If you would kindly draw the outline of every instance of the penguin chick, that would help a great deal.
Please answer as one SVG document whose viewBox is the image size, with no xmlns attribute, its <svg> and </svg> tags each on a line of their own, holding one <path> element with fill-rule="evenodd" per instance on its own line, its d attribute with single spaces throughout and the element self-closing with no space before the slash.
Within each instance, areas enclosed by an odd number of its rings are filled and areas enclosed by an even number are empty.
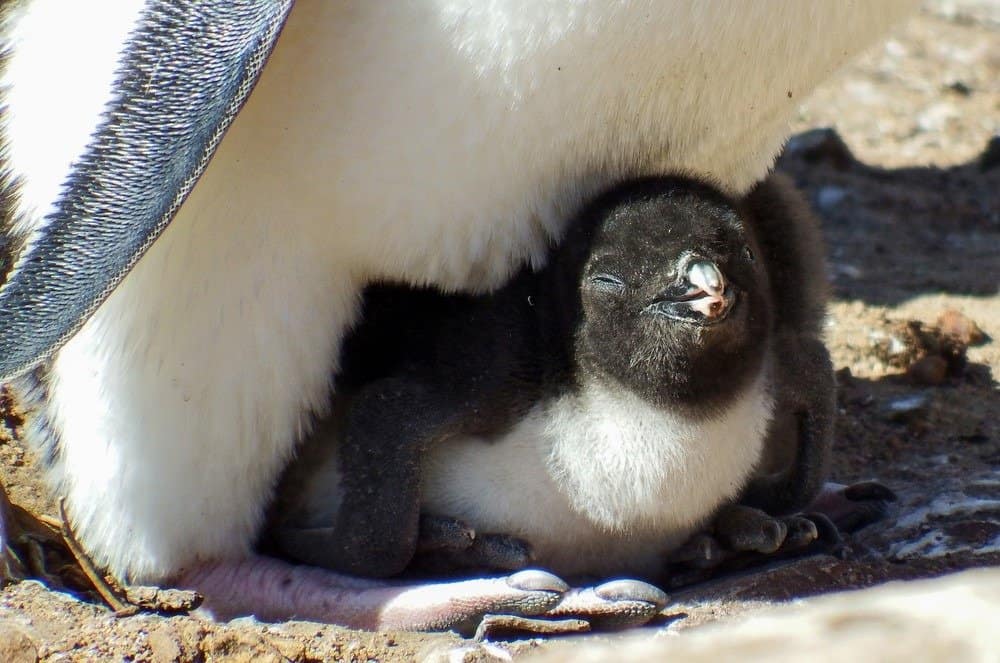
<svg viewBox="0 0 1000 663">
<path fill-rule="evenodd" d="M 389 575 L 406 568 L 418 546 L 420 513 L 461 520 L 479 532 L 503 532 L 530 543 L 535 562 L 563 574 L 656 574 L 667 550 L 677 547 L 745 489 L 753 505 L 784 512 L 806 505 L 822 485 L 831 436 L 833 386 L 831 366 L 818 336 L 825 303 L 822 249 L 816 225 L 784 181 L 774 176 L 738 205 L 705 182 L 682 176 L 629 180 L 587 205 L 541 271 L 523 270 L 508 286 L 486 297 L 457 296 L 382 285 L 366 292 L 365 321 L 345 343 L 337 414 L 323 422 L 283 481 L 271 535 L 282 552 L 301 561 L 365 575 Z M 792 469 L 748 483 L 766 445 L 794 446 Z M 774 412 L 806 420 L 794 439 L 784 438 L 785 426 L 770 426 Z"/>
</svg>

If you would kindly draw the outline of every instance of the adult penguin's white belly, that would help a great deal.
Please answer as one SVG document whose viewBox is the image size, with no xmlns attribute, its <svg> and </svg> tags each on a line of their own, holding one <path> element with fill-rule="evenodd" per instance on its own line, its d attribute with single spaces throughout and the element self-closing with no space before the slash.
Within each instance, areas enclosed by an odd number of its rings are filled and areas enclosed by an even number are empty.
<svg viewBox="0 0 1000 663">
<path fill-rule="evenodd" d="M 384 277 L 478 291 L 499 285 L 522 260 L 537 260 L 584 198 L 613 181 L 637 174 L 684 170 L 715 177 L 728 192 L 740 193 L 765 174 L 786 135 L 786 123 L 801 99 L 831 70 L 880 35 L 913 2 L 699 2 L 543 2 L 528 0 L 485 2 L 335 2 L 299 0 L 257 88 L 179 215 L 130 275 L 50 365 L 42 414 L 58 447 L 54 468 L 82 540 L 100 562 L 133 579 L 163 579 L 199 561 L 247 554 L 274 482 L 313 411 L 324 408 L 340 338 L 355 316 L 360 285 Z M 6 132 L 12 172 L 26 183 L 57 181 L 76 148 L 39 132 Z M 59 95 L 85 67 L 46 69 L 34 95 L 6 96 L 11 118 L 94 112 Z M 53 186 L 26 186 L 20 206 L 45 209 Z M 70 39 L 49 46 L 79 64 L 89 52 L 64 52 Z M 100 11 L 79 20 L 101 20 Z"/>
</svg>

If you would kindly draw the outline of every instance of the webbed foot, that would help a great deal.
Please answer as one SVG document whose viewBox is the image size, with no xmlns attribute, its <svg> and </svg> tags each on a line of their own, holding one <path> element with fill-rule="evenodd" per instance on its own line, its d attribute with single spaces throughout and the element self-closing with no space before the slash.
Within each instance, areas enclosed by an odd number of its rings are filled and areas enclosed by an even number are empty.
<svg viewBox="0 0 1000 663">
<path fill-rule="evenodd" d="M 744 567 L 778 558 L 802 553 L 818 542 L 835 546 L 840 544 L 841 539 L 838 531 L 823 514 L 799 514 L 787 516 L 772 516 L 758 509 L 742 505 L 728 505 L 719 512 L 709 531 L 696 534 L 668 557 L 668 563 L 701 570 Z"/>
<path fill-rule="evenodd" d="M 477 639 L 529 634 L 544 635 L 575 633 L 594 631 L 612 631 L 644 625 L 659 614 L 669 602 L 668 595 L 655 586 L 637 580 L 624 579 L 611 581 L 592 587 L 573 589 L 566 593 L 556 606 L 539 616 L 528 618 L 503 615 L 486 615 L 476 631 Z"/>
<path fill-rule="evenodd" d="M 418 584 L 375 581 L 337 574 L 318 568 L 292 565 L 273 558 L 255 556 L 241 560 L 221 561 L 192 569 L 177 579 L 178 586 L 195 590 L 205 597 L 204 607 L 219 619 L 250 615 L 266 621 L 305 619 L 370 630 L 441 630 L 454 629 L 471 634 L 487 614 L 504 614 L 530 617 L 542 614 L 555 607 L 569 590 L 568 585 L 552 574 L 537 570 L 521 571 L 510 576 Z"/>
<path fill-rule="evenodd" d="M 176 580 L 179 586 L 195 590 L 205 597 L 204 607 L 217 618 L 253 615 L 262 620 L 306 619 L 371 630 L 455 630 L 470 635 L 478 631 L 481 637 L 512 630 L 521 633 L 559 633 L 598 629 L 620 628 L 646 623 L 667 604 L 666 594 L 652 586 L 638 581 L 613 581 L 593 588 L 573 590 L 555 575 L 539 570 L 526 570 L 505 577 L 479 578 L 450 582 L 407 584 L 360 579 L 306 566 L 295 566 L 275 559 L 257 556 L 242 560 L 221 561 L 188 571 Z"/>
<path fill-rule="evenodd" d="M 885 518 L 888 514 L 891 503 L 897 500 L 895 493 L 885 485 L 875 481 L 864 481 L 849 485 L 827 482 L 820 493 L 809 506 L 807 511 L 824 514 L 840 531 L 849 533 Z"/>
<path fill-rule="evenodd" d="M 566 592 L 554 607 L 536 616 L 520 614 L 492 614 L 485 616 L 476 628 L 476 638 L 493 638 L 515 634 L 547 635 L 591 631 L 615 630 L 645 624 L 662 610 L 668 602 L 668 597 L 662 590 L 639 580 L 614 580 L 596 586 L 572 589 Z M 450 574 L 474 571 L 509 571 L 523 568 L 533 561 L 532 546 L 519 538 L 503 534 L 479 533 L 460 520 L 424 515 L 421 519 L 416 558 L 407 571 L 418 574 Z"/>
<path fill-rule="evenodd" d="M 869 481 L 848 485 L 828 483 L 803 513 L 786 516 L 772 516 L 761 510 L 743 505 L 729 505 L 720 510 L 709 531 L 697 533 L 683 545 L 669 555 L 668 563 L 701 570 L 744 567 L 778 558 L 820 550 L 840 556 L 849 550 L 843 543 L 842 533 L 850 533 L 887 516 L 890 503 L 896 500 L 896 494 L 879 482 Z"/>
</svg>

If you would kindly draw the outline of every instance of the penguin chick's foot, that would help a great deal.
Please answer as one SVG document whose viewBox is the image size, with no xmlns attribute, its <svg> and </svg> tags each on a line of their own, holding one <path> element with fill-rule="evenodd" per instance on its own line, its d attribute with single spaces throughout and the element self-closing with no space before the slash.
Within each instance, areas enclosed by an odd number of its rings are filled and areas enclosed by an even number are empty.
<svg viewBox="0 0 1000 663">
<path fill-rule="evenodd" d="M 715 518 L 710 531 L 697 533 L 683 545 L 668 556 L 668 564 L 705 571 L 713 570 L 726 571 L 767 562 L 773 559 L 801 554 L 814 550 L 813 544 L 818 542 L 826 546 L 839 546 L 842 540 L 836 527 L 822 514 L 816 513 L 785 516 L 772 516 L 758 509 L 738 504 L 725 506 Z"/>
<path fill-rule="evenodd" d="M 526 541 L 510 535 L 477 532 L 470 526 L 458 519 L 428 515 L 421 515 L 417 551 L 407 570 L 411 574 L 453 575 L 460 572 L 510 572 L 528 568 L 533 562 L 532 548 Z"/>
<path fill-rule="evenodd" d="M 866 481 L 847 485 L 831 482 L 826 483 L 820 493 L 808 507 L 806 511 L 824 514 L 842 532 L 850 533 L 882 519 L 888 515 L 890 504 L 898 499 L 895 493 L 885 485 L 875 481 Z"/>
<path fill-rule="evenodd" d="M 206 598 L 203 605 L 215 618 L 224 619 L 252 615 L 264 621 L 279 621 L 295 618 L 336 624 L 359 629 L 426 630 L 456 629 L 471 634 L 487 614 L 530 616 L 542 614 L 556 606 L 568 591 L 568 586 L 556 576 L 542 571 L 527 570 L 509 576 L 430 584 L 394 584 L 341 575 L 313 567 L 297 566 L 268 557 L 253 556 L 239 560 L 218 561 L 184 572 L 174 581 L 179 587 L 195 590 Z"/>
<path fill-rule="evenodd" d="M 741 568 L 780 558 L 821 551 L 837 555 L 847 553 L 841 533 L 850 533 L 884 518 L 888 514 L 889 504 L 897 499 L 891 489 L 874 480 L 847 485 L 828 482 L 803 513 L 787 516 L 772 516 L 758 509 L 739 504 L 726 506 L 717 514 L 710 531 L 696 534 L 668 557 L 668 564 L 702 570 L 725 570 Z"/>
</svg>

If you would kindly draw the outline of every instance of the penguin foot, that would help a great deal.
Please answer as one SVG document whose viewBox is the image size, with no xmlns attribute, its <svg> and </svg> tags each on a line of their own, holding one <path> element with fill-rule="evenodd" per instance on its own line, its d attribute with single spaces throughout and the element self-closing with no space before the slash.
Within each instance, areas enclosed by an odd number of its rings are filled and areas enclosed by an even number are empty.
<svg viewBox="0 0 1000 663">
<path fill-rule="evenodd" d="M 251 615 L 264 621 L 305 619 L 370 630 L 455 630 L 464 635 L 491 638 L 514 634 L 553 634 L 616 630 L 645 624 L 659 614 L 668 603 L 667 594 L 652 585 L 636 580 L 615 580 L 589 588 L 573 589 L 555 575 L 539 570 L 527 570 L 502 577 L 479 578 L 450 582 L 402 583 L 371 580 L 337 574 L 316 567 L 296 566 L 273 558 L 255 556 L 241 560 L 218 561 L 183 573 L 175 582 L 178 587 L 193 590 L 205 598 L 201 608 L 219 620 Z"/>
<path fill-rule="evenodd" d="M 726 553 L 718 540 L 712 534 L 702 532 L 694 535 L 685 543 L 675 550 L 669 553 L 667 560 L 670 565 L 680 565 L 700 569 L 710 569 L 719 566 L 725 559 Z"/>
<path fill-rule="evenodd" d="M 656 586 L 638 580 L 622 579 L 607 582 L 593 587 L 574 589 L 565 594 L 556 606 L 545 613 L 545 617 L 585 619 L 592 630 L 610 631 L 639 626 L 648 622 L 661 612 L 669 602 L 669 596 Z"/>
<path fill-rule="evenodd" d="M 713 532 L 723 552 L 717 557 L 721 562 L 739 553 L 756 554 L 765 556 L 794 551 L 807 547 L 820 538 L 821 528 L 809 514 L 799 514 L 788 516 L 772 516 L 759 509 L 737 504 L 724 507 L 714 521 Z M 822 531 L 827 532 L 824 521 Z"/>
<path fill-rule="evenodd" d="M 887 516 L 892 502 L 897 500 L 895 493 L 885 485 L 875 481 L 865 481 L 849 485 L 827 482 L 820 493 L 807 509 L 808 512 L 823 514 L 842 532 L 852 533 Z"/>
<path fill-rule="evenodd" d="M 477 639 L 532 635 L 555 635 L 596 631 L 614 631 L 644 625 L 661 613 L 669 601 L 668 595 L 655 586 L 636 580 L 624 579 L 611 581 L 596 586 L 570 590 L 555 607 L 536 617 L 527 618 L 502 615 L 489 615 L 483 619 L 476 632 Z"/>
<path fill-rule="evenodd" d="M 738 504 L 724 507 L 713 522 L 711 531 L 697 533 L 683 545 L 668 555 L 668 566 L 707 571 L 733 570 L 810 552 L 823 552 L 839 556 L 850 553 L 841 533 L 851 533 L 887 516 L 890 503 L 897 499 L 892 490 L 875 480 L 848 485 L 828 482 L 817 497 L 803 513 L 787 516 L 772 516 L 761 510 Z"/>
<path fill-rule="evenodd" d="M 534 561 L 531 545 L 519 538 L 503 534 L 479 533 L 462 521 L 450 518 L 422 515 L 420 522 L 420 530 L 417 545 L 417 553 L 407 570 L 416 574 L 446 574 L 469 570 L 509 572 L 526 568 Z"/>
<path fill-rule="evenodd" d="M 264 621 L 280 621 L 294 618 L 330 623 L 367 630 L 455 630 L 472 634 L 486 615 L 498 614 L 529 617 L 543 614 L 557 606 L 570 589 L 561 579 L 545 571 L 527 570 L 507 576 L 438 583 L 410 584 L 383 582 L 342 575 L 313 567 L 297 566 L 269 557 L 253 556 L 245 559 L 219 561 L 184 572 L 175 582 L 177 586 L 196 591 L 204 597 L 203 608 L 216 618 L 223 619 L 252 615 Z"/>
<path fill-rule="evenodd" d="M 724 507 L 717 516 L 714 525 L 714 532 L 723 547 L 735 552 L 756 552 L 766 554 L 774 553 L 782 546 L 788 533 L 788 525 L 780 518 L 773 517 L 758 509 L 737 504 Z"/>
<path fill-rule="evenodd" d="M 838 530 L 826 516 L 820 513 L 799 514 L 788 516 L 772 516 L 761 510 L 743 505 L 729 505 L 721 510 L 712 525 L 711 531 L 697 533 L 683 545 L 669 554 L 667 559 L 668 565 L 701 571 L 721 571 L 737 569 L 811 551 L 817 542 L 835 547 L 840 545 L 842 541 Z"/>
</svg>

